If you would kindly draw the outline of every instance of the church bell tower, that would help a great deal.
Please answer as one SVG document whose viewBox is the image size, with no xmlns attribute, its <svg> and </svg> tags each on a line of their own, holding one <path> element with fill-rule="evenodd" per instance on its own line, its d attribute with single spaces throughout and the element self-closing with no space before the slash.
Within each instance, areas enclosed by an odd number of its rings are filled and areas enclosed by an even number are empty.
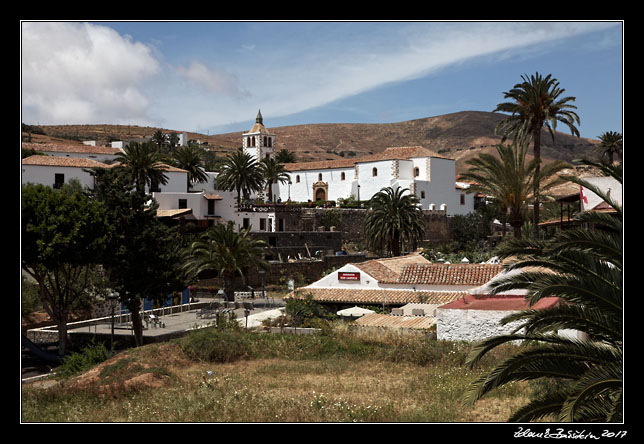
<svg viewBox="0 0 644 444">
<path fill-rule="evenodd" d="M 244 151 L 256 159 L 258 162 L 262 159 L 268 157 L 274 157 L 275 153 L 274 149 L 275 143 L 275 135 L 266 129 L 263 123 L 263 118 L 260 111 L 259 109 L 254 126 L 247 132 L 242 134 L 242 144 Z"/>
</svg>

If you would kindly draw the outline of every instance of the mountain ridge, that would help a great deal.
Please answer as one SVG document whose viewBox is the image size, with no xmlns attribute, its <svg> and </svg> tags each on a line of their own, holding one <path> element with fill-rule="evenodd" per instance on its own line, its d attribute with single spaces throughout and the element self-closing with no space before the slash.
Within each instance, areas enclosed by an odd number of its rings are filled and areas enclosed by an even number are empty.
<svg viewBox="0 0 644 444">
<path fill-rule="evenodd" d="M 271 127 L 269 119 L 264 119 L 267 129 L 276 135 L 275 150 L 286 149 L 295 153 L 298 161 L 318 161 L 360 157 L 381 152 L 390 146 L 422 146 L 445 156 L 455 159 L 457 175 L 465 170 L 467 161 L 481 152 L 494 152 L 494 146 L 501 142 L 501 134 L 494 134 L 494 129 L 505 114 L 481 111 L 462 111 L 443 115 L 392 123 L 321 123 Z M 124 140 L 151 136 L 158 129 L 168 132 L 168 129 L 130 125 L 106 125 L 39 125 L 44 135 L 32 134 L 32 140 L 36 142 L 50 138 L 49 143 L 80 143 L 84 140 L 96 140 L 97 144 L 109 145 L 112 140 Z M 545 162 L 557 159 L 571 162 L 575 159 L 590 155 L 599 140 L 575 137 L 564 132 L 556 131 L 554 144 L 548 132 L 544 130 L 542 137 L 542 157 Z M 207 142 L 210 149 L 222 155 L 241 147 L 241 135 L 248 130 L 221 134 L 208 135 L 187 131 L 188 139 L 199 139 L 202 143 Z"/>
</svg>

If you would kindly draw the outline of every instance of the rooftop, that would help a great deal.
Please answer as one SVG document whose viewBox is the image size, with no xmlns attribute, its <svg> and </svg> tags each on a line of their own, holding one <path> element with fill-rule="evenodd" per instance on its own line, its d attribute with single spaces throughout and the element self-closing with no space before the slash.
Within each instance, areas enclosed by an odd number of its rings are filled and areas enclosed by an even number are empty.
<svg viewBox="0 0 644 444">
<path fill-rule="evenodd" d="M 383 152 L 357 158 L 353 159 L 342 159 L 331 161 L 321 161 L 307 162 L 291 163 L 283 165 L 287 171 L 296 171 L 341 168 L 350 168 L 355 166 L 355 164 L 387 160 L 406 160 L 414 158 L 424 158 L 429 157 L 446 159 L 450 159 L 421 146 L 406 146 L 402 147 L 392 147 L 386 148 Z M 255 132 L 255 127 L 249 132 Z"/>
</svg>

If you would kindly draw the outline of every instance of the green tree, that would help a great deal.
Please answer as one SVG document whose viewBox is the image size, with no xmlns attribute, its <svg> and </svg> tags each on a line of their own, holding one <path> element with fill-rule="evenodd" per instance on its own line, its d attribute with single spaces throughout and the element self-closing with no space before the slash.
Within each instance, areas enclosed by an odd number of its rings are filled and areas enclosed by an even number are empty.
<svg viewBox="0 0 644 444">
<path fill-rule="evenodd" d="M 520 238 L 528 206 L 528 202 L 534 195 L 534 183 L 537 165 L 536 159 L 526 163 L 527 144 L 524 143 L 518 146 L 500 144 L 496 146 L 496 156 L 488 153 L 481 153 L 475 158 L 467 162 L 469 169 L 462 175 L 463 179 L 473 181 L 472 190 L 481 192 L 498 203 L 503 218 L 502 222 L 505 227 L 505 217 L 509 210 L 509 222 L 516 238 Z M 556 185 L 562 183 L 562 180 L 557 180 L 556 175 L 569 165 L 558 161 L 543 166 L 541 173 L 541 191 L 544 192 Z"/>
<path fill-rule="evenodd" d="M 135 185 L 140 192 L 144 192 L 146 186 L 151 188 L 159 184 L 165 185 L 168 179 L 163 170 L 160 154 L 154 150 L 153 145 L 146 143 L 142 144 L 136 143 L 130 143 L 123 151 L 117 154 L 116 159 L 126 171 L 130 179 L 131 183 Z"/>
<path fill-rule="evenodd" d="M 228 297 L 232 296 L 235 289 L 235 279 L 237 275 L 245 281 L 245 275 L 251 268 L 258 268 L 268 269 L 268 263 L 263 259 L 265 243 L 260 240 L 251 239 L 249 227 L 236 232 L 234 222 L 230 221 L 226 224 L 219 224 L 211 227 L 189 246 L 185 253 L 183 264 L 184 270 L 192 276 L 196 277 L 205 272 L 215 272 L 222 281 L 224 291 Z"/>
<path fill-rule="evenodd" d="M 419 201 L 415 195 L 407 193 L 408 189 L 386 187 L 373 196 L 369 203 L 370 208 L 364 220 L 364 237 L 369 248 L 375 252 L 384 252 L 393 256 L 400 256 L 402 248 L 411 249 L 416 248 L 421 240 L 424 232 L 425 222 L 422 211 L 418 205 Z"/>
<path fill-rule="evenodd" d="M 595 149 L 601 153 L 602 160 L 606 155 L 608 158 L 608 162 L 612 164 L 614 160 L 614 156 L 617 155 L 621 158 L 623 149 L 623 139 L 621 134 L 613 131 L 609 131 L 603 133 L 600 137 L 601 144 Z"/>
<path fill-rule="evenodd" d="M 167 142 L 166 138 L 162 131 L 160 130 L 156 130 L 151 139 L 151 141 L 155 146 L 156 144 L 156 150 L 159 155 L 162 151 L 162 148 Z"/>
<path fill-rule="evenodd" d="M 120 302 L 128 308 L 131 313 L 134 334 L 137 345 L 143 345 L 143 331 L 140 313 L 142 298 L 160 302 L 165 301 L 170 293 L 182 290 L 188 285 L 187 278 L 181 267 L 180 237 L 176 230 L 165 225 L 156 216 L 157 204 L 153 201 L 149 204 L 151 196 L 133 187 L 128 175 L 116 169 L 97 169 L 93 170 L 97 181 L 94 191 L 95 199 L 103 203 L 106 209 L 106 218 L 114 228 L 107 241 L 104 264 L 108 271 L 108 277 L 111 288 L 118 293 Z"/>
<path fill-rule="evenodd" d="M 277 162 L 285 164 L 286 163 L 293 163 L 297 162 L 295 153 L 292 152 L 286 149 L 281 149 L 281 150 L 277 152 L 276 157 Z"/>
<path fill-rule="evenodd" d="M 534 173 L 533 190 L 534 203 L 533 220 L 534 237 L 538 239 L 539 209 L 540 199 L 539 195 L 541 160 L 541 133 L 544 128 L 548 130 L 553 140 L 557 122 L 562 122 L 568 127 L 573 135 L 580 136 L 575 124 L 579 124 L 579 117 L 573 110 L 577 107 L 569 103 L 575 101 L 575 97 L 560 97 L 566 89 L 559 88 L 559 82 L 549 74 L 545 77 L 537 73 L 528 79 L 527 75 L 522 76 L 523 82 L 514 85 L 513 89 L 504 93 L 504 98 L 514 100 L 510 102 L 499 103 L 494 111 L 508 112 L 511 115 L 501 120 L 494 131 L 503 130 L 503 141 L 512 133 L 514 140 L 520 144 L 532 140 L 533 144 L 533 152 L 536 164 Z"/>
<path fill-rule="evenodd" d="M 67 351 L 67 323 L 72 312 L 83 304 L 90 292 L 96 271 L 96 267 L 101 261 L 108 236 L 110 232 L 110 227 L 105 218 L 105 209 L 101 204 L 90 199 L 77 188 L 66 185 L 59 189 L 54 189 L 41 185 L 26 184 L 22 186 L 22 241 L 21 262 L 22 269 L 38 282 L 40 296 L 43 306 L 52 319 L 57 323 L 59 335 L 59 352 L 62 356 Z"/>
<path fill-rule="evenodd" d="M 583 180 L 569 178 L 574 182 L 590 189 L 616 209 L 616 217 L 605 213 L 587 212 L 577 215 L 577 220 L 596 228 L 559 231 L 550 241 L 514 239 L 500 251 L 501 258 L 518 258 L 509 270 L 524 269 L 520 273 L 506 277 L 494 284 L 494 294 L 514 289 L 527 289 L 531 306 L 545 297 L 559 297 L 562 302 L 548 309 L 523 311 L 503 318 L 502 323 L 519 322 L 521 326 L 513 333 L 489 338 L 476 345 L 468 358 L 468 363 L 473 366 L 489 351 L 503 344 L 516 341 L 526 344 L 525 349 L 501 363 L 493 370 L 474 383 L 467 393 L 466 401 L 474 402 L 492 390 L 513 381 L 542 379 L 546 381 L 546 390 L 512 415 L 510 421 L 529 421 L 552 417 L 559 421 L 590 422 L 622 421 L 623 291 L 622 209 L 620 205 L 600 190 Z M 594 164 L 621 183 L 622 179 L 621 167 Z M 585 333 L 585 338 L 574 340 L 559 334 L 565 328 Z"/>
<path fill-rule="evenodd" d="M 195 145 L 190 145 L 181 147 L 173 152 L 171 163 L 177 167 L 188 171 L 187 180 L 187 188 L 189 191 L 193 182 L 203 183 L 207 181 L 208 177 L 205 171 L 204 161 L 202 156 L 203 150 Z"/>
<path fill-rule="evenodd" d="M 254 158 L 240 149 L 227 156 L 221 166 L 220 172 L 217 178 L 217 188 L 228 191 L 236 191 L 238 204 L 241 204 L 241 193 L 248 193 L 261 190 L 264 182 L 261 171 L 258 164 Z"/>
<path fill-rule="evenodd" d="M 272 186 L 275 183 L 287 183 L 289 179 L 289 175 L 287 174 L 283 164 L 279 162 L 274 158 L 265 158 L 260 161 L 260 170 L 265 183 L 268 188 L 268 199 L 273 201 Z"/>
</svg>

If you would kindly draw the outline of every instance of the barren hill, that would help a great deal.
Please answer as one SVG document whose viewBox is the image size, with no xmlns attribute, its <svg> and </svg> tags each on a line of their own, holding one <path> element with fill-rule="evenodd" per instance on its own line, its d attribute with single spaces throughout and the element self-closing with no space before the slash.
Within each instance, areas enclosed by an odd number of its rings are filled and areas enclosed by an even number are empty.
<svg viewBox="0 0 644 444">
<path fill-rule="evenodd" d="M 456 160 L 457 174 L 464 170 L 466 161 L 480 152 L 490 150 L 501 141 L 500 135 L 494 135 L 494 128 L 504 115 L 498 113 L 474 111 L 464 111 L 455 113 L 395 123 L 379 124 L 312 124 L 277 127 L 271 127 L 269 118 L 264 120 L 266 127 L 276 135 L 276 146 L 278 150 L 284 148 L 295 153 L 299 161 L 328 160 L 357 157 L 380 152 L 388 147 L 420 145 Z M 98 144 L 107 144 L 112 140 L 121 140 L 151 136 L 158 128 L 129 125 L 58 125 L 40 127 L 48 138 L 63 140 L 96 140 Z M 544 160 L 557 159 L 569 161 L 584 156 L 590 156 L 597 140 L 574 137 L 564 131 L 568 129 L 562 125 L 556 135 L 554 145 L 551 136 L 544 131 L 542 138 L 542 155 Z M 188 132 L 188 138 L 207 142 L 211 149 L 223 154 L 241 146 L 241 131 L 227 134 L 207 135 Z M 46 136 L 33 134 L 34 141 Z"/>
</svg>

